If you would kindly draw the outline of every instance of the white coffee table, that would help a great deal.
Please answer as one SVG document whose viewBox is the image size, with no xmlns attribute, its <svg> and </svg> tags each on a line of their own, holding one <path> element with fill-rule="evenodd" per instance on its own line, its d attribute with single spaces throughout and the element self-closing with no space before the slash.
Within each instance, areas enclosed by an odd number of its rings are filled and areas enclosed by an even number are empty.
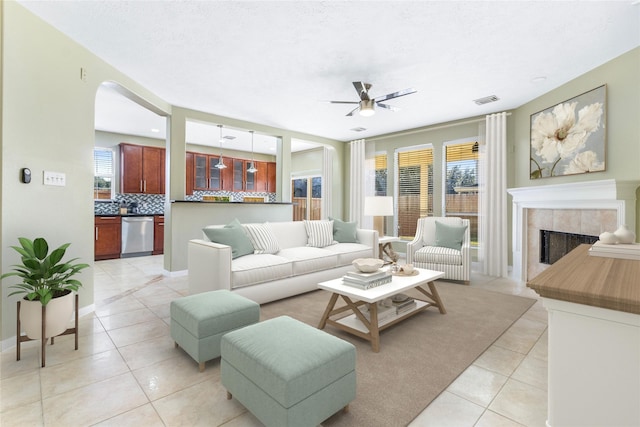
<svg viewBox="0 0 640 427">
<path fill-rule="evenodd" d="M 329 301 L 318 328 L 323 329 L 328 324 L 362 338 L 370 341 L 374 352 L 379 352 L 380 342 L 379 332 L 432 306 L 437 307 L 442 315 L 447 313 L 433 281 L 444 276 L 444 272 L 416 268 L 419 274 L 412 276 L 405 276 L 395 275 L 390 283 L 370 289 L 363 290 L 343 284 L 342 278 L 319 283 L 318 287 L 332 293 Z M 417 305 L 413 310 L 388 317 L 378 322 L 378 302 L 410 289 L 415 289 L 424 295 L 425 299 L 415 298 Z M 367 320 L 358 307 L 363 305 L 368 304 L 371 321 Z M 333 316 L 350 311 L 354 314 L 332 320 Z M 336 308 L 336 303 L 340 296 L 347 305 Z M 428 290 L 422 287 L 427 284 Z"/>
</svg>

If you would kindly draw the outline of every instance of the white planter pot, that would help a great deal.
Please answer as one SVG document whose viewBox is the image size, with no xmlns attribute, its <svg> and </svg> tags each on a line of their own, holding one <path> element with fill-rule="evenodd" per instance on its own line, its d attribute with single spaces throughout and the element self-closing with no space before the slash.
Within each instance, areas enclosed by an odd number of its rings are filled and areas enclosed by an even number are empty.
<svg viewBox="0 0 640 427">
<path fill-rule="evenodd" d="M 54 337 L 65 331 L 68 327 L 73 315 L 74 305 L 74 293 L 70 292 L 62 297 L 53 298 L 46 306 L 46 338 Z M 42 304 L 38 301 L 31 301 L 23 299 L 20 305 L 20 315 L 21 329 L 25 331 L 28 337 L 32 339 L 42 339 Z"/>
</svg>

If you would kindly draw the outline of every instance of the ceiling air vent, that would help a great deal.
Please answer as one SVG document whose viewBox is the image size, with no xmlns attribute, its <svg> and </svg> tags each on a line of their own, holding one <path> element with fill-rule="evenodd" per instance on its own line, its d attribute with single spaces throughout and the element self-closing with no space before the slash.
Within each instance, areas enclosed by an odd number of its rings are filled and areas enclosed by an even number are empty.
<svg viewBox="0 0 640 427">
<path fill-rule="evenodd" d="M 361 132 L 366 130 L 366 128 L 360 127 L 356 127 L 349 130 L 356 132 Z"/>
<path fill-rule="evenodd" d="M 500 99 L 496 96 L 494 95 L 490 95 L 492 96 L 489 96 L 477 99 L 472 102 L 474 102 L 478 105 L 482 105 L 493 102 L 497 101 Z"/>
</svg>

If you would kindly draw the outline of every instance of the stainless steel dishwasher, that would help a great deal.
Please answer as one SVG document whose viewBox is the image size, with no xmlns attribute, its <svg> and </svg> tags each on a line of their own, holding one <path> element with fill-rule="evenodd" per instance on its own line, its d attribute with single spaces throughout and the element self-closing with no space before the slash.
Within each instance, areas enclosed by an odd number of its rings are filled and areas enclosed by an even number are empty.
<svg viewBox="0 0 640 427">
<path fill-rule="evenodd" d="M 151 216 L 126 216 L 122 218 L 122 238 L 121 257 L 150 255 L 152 254 L 154 242 L 154 218 Z"/>
</svg>

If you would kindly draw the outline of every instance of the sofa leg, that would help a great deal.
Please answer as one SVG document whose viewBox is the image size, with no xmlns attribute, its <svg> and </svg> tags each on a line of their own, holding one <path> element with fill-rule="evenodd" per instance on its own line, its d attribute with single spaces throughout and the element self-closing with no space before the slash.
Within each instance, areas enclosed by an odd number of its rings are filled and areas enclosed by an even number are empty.
<svg viewBox="0 0 640 427">
<path fill-rule="evenodd" d="M 343 412 L 344 413 L 348 413 L 350 409 L 349 406 L 349 405 L 348 403 L 345 407 L 344 405 Z"/>
<path fill-rule="evenodd" d="M 174 348 L 179 348 L 179 347 L 178 343 L 174 341 Z"/>
<path fill-rule="evenodd" d="M 471 281 L 468 280 L 464 281 L 464 284 L 468 286 L 469 284 L 470 286 L 470 282 Z"/>
<path fill-rule="evenodd" d="M 205 369 L 205 362 L 199 362 L 199 372 L 203 372 Z"/>
<path fill-rule="evenodd" d="M 231 400 L 232 398 L 232 394 L 228 391 L 226 392 L 227 400 Z"/>
</svg>

